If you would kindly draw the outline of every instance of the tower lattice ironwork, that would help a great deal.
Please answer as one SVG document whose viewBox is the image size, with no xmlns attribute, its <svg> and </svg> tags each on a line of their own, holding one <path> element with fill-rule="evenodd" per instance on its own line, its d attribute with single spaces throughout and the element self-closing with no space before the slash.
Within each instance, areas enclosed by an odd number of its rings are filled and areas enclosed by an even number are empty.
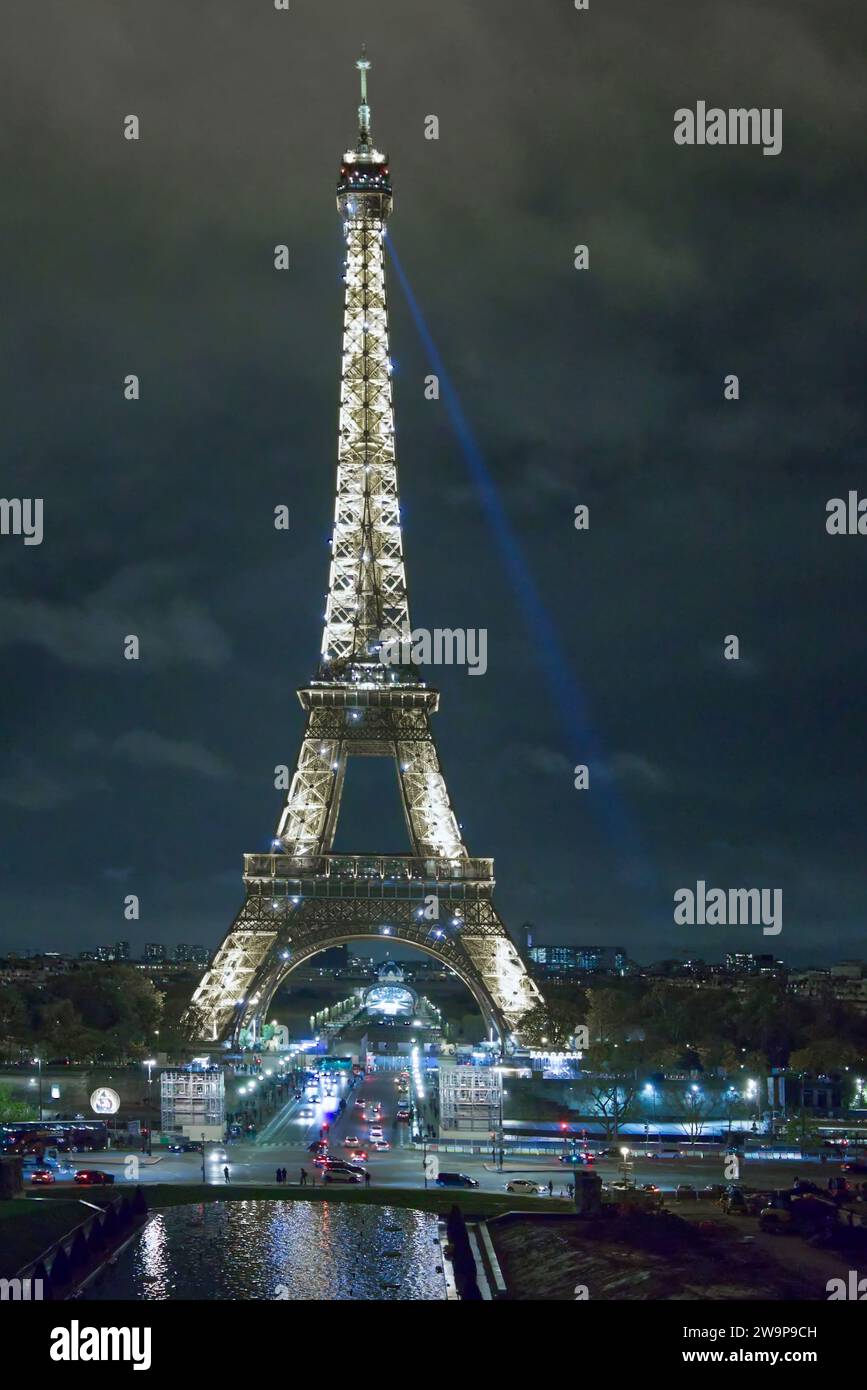
<svg viewBox="0 0 867 1390">
<path fill-rule="evenodd" d="M 343 155 L 336 193 L 346 240 L 345 296 L 336 498 L 328 595 L 318 676 L 298 693 L 307 724 L 271 853 L 244 856 L 245 902 L 195 992 L 185 1018 L 191 1038 L 215 1041 L 257 1029 L 280 982 L 293 968 L 325 947 L 359 937 L 391 937 L 435 955 L 465 982 L 488 1020 L 504 1039 L 518 1029 L 520 1019 L 541 997 L 492 903 L 494 861 L 469 856 L 442 773 L 430 723 L 440 695 L 418 679 L 417 667 L 402 668 L 382 656 L 383 633 L 409 632 L 409 613 L 400 524 L 383 244 L 392 196 L 388 156 L 374 146 L 367 95 L 368 60 L 362 55 L 357 145 Z M 350 855 L 332 853 L 347 761 L 350 756 L 393 757 L 411 849 L 410 855 Z"/>
</svg>

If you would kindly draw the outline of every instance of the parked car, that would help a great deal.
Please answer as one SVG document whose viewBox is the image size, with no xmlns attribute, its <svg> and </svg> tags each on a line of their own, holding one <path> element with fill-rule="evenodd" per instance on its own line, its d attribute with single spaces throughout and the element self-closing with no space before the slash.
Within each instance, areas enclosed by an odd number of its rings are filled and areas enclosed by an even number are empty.
<svg viewBox="0 0 867 1390">
<path fill-rule="evenodd" d="M 363 1176 L 359 1173 L 353 1172 L 347 1169 L 340 1169 L 332 1168 L 325 1172 L 322 1180 L 326 1183 L 340 1183 L 359 1184 L 363 1182 Z"/>
<path fill-rule="evenodd" d="M 475 1188 L 479 1188 L 479 1182 L 465 1174 L 453 1172 L 440 1172 L 438 1176 L 435 1180 L 436 1185 L 443 1187 L 452 1187 Z"/>
<path fill-rule="evenodd" d="M 525 1179 L 513 1179 L 505 1184 L 505 1189 L 508 1193 L 537 1195 L 543 1192 L 547 1192 L 547 1188 L 533 1181 Z"/>
<path fill-rule="evenodd" d="M 759 1216 L 759 1225 L 761 1230 L 772 1233 L 794 1232 L 808 1235 L 832 1229 L 840 1219 L 835 1203 L 809 1195 L 792 1197 L 789 1192 L 777 1192 L 772 1194 L 769 1204 L 764 1207 Z"/>
<path fill-rule="evenodd" d="M 54 1173 L 50 1168 L 44 1167 L 37 1167 L 32 1170 L 30 1177 L 31 1184 L 50 1184 L 55 1182 L 55 1177 Z"/>
<path fill-rule="evenodd" d="M 115 1181 L 115 1175 L 98 1170 L 87 1170 L 85 1169 L 76 1171 L 74 1178 L 75 1183 L 82 1185 L 100 1185 L 113 1184 Z"/>
</svg>

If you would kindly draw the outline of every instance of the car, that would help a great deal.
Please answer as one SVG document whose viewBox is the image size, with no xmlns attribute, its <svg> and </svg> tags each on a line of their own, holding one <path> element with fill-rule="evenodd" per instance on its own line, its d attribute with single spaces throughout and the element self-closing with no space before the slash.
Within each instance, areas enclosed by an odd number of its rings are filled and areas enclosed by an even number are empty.
<svg viewBox="0 0 867 1390">
<path fill-rule="evenodd" d="M 382 1139 L 378 1139 L 373 1142 L 371 1146 L 374 1151 L 379 1152 L 389 1151 L 391 1148 L 389 1141 Z"/>
<path fill-rule="evenodd" d="M 694 1185 L 683 1183 L 678 1185 L 675 1190 L 675 1194 L 676 1200 L 696 1200 L 697 1194 Z"/>
<path fill-rule="evenodd" d="M 364 1177 L 366 1170 L 360 1163 L 334 1158 L 326 1166 L 327 1171 L 334 1169 L 346 1170 L 358 1173 Z"/>
<path fill-rule="evenodd" d="M 645 1183 L 640 1186 L 640 1191 L 653 1195 L 659 1195 L 661 1190 L 656 1184 L 650 1183 Z"/>
<path fill-rule="evenodd" d="M 326 1150 L 314 1155 L 313 1162 L 315 1166 L 325 1167 L 334 1161 L 332 1156 Z"/>
<path fill-rule="evenodd" d="M 46 1167 L 38 1167 L 33 1169 L 30 1176 L 30 1180 L 32 1184 L 50 1184 L 55 1182 L 55 1176 L 52 1170 Z"/>
<path fill-rule="evenodd" d="M 360 1139 L 356 1136 L 347 1136 L 343 1142 L 344 1147 L 355 1148 L 360 1146 Z"/>
<path fill-rule="evenodd" d="M 384 1138 L 383 1129 L 379 1126 L 373 1126 L 370 1130 L 370 1136 L 371 1140 L 379 1140 Z"/>
<path fill-rule="evenodd" d="M 635 1191 L 635 1185 L 633 1182 L 623 1179 L 608 1183 L 608 1191 L 620 1192 Z"/>
<path fill-rule="evenodd" d="M 867 1162 L 859 1160 L 854 1160 L 845 1162 L 841 1165 L 844 1172 L 867 1174 Z M 804 1186 L 802 1183 L 801 1187 L 803 1191 Z"/>
<path fill-rule="evenodd" d="M 180 1141 L 167 1146 L 169 1152 L 176 1153 L 180 1153 L 197 1152 L 201 1151 L 201 1142 L 184 1141 Z"/>
<path fill-rule="evenodd" d="M 717 1201 L 725 1194 L 726 1188 L 725 1184 L 708 1184 L 697 1194 L 701 1199 Z"/>
<path fill-rule="evenodd" d="M 594 1163 L 595 1159 L 592 1153 L 579 1152 L 577 1153 L 562 1154 L 558 1156 L 558 1161 L 562 1164 L 579 1166 L 583 1164 L 590 1164 Z"/>
<path fill-rule="evenodd" d="M 409 1122 L 410 1118 L 410 1111 L 407 1109 L 399 1108 L 396 1113 L 396 1120 L 399 1122 Z"/>
<path fill-rule="evenodd" d="M 537 1195 L 548 1190 L 548 1189 L 533 1181 L 525 1179 L 513 1179 L 505 1184 L 505 1189 L 508 1193 Z"/>
<path fill-rule="evenodd" d="M 324 1140 L 318 1140 L 308 1145 L 308 1152 L 312 1154 L 317 1154 L 323 1151 L 327 1148 L 327 1142 Z"/>
<path fill-rule="evenodd" d="M 112 1184 L 116 1181 L 114 1175 L 98 1170 L 85 1170 L 76 1171 L 74 1177 L 75 1183 L 82 1185 L 101 1185 Z"/>
<path fill-rule="evenodd" d="M 479 1182 L 466 1174 L 455 1172 L 440 1172 L 438 1176 L 435 1180 L 436 1185 L 443 1187 L 454 1187 L 475 1188 L 479 1188 Z"/>
<path fill-rule="evenodd" d="M 323 1176 L 324 1183 L 338 1183 L 361 1184 L 364 1180 L 362 1174 L 346 1169 L 329 1169 Z"/>
</svg>

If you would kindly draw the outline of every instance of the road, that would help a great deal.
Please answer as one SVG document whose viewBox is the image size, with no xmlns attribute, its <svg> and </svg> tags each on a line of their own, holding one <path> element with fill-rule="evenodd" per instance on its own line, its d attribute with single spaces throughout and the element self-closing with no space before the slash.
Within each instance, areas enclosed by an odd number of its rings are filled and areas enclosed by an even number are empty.
<svg viewBox="0 0 867 1390">
<path fill-rule="evenodd" d="M 346 1074 L 334 1073 L 334 1095 L 326 1096 L 321 1085 L 316 1103 L 289 1101 L 260 1132 L 255 1141 L 233 1141 L 228 1146 L 207 1145 L 206 1182 L 223 1183 L 223 1165 L 228 1164 L 232 1182 L 274 1183 L 277 1168 L 286 1167 L 290 1184 L 299 1183 L 301 1168 L 321 1182 L 307 1147 L 320 1137 L 320 1129 L 331 1112 L 329 1146 L 333 1155 L 351 1158 L 352 1152 L 343 1141 L 357 1135 L 368 1151 L 366 1163 L 372 1184 L 416 1189 L 424 1186 L 423 1152 L 410 1141 L 410 1126 L 394 1119 L 399 1097 L 394 1072 L 381 1072 L 361 1079 L 353 1089 Z M 465 1172 L 476 1179 L 484 1191 L 502 1191 L 510 1177 L 530 1177 L 545 1185 L 551 1180 L 557 1196 L 571 1179 L 572 1169 L 543 1156 L 517 1156 L 506 1159 L 504 1172 L 497 1172 L 488 1155 L 443 1154 L 434 1156 L 444 1170 Z M 102 1168 L 115 1173 L 118 1182 L 201 1182 L 201 1155 L 197 1153 L 143 1157 L 125 1173 L 122 1153 L 81 1156 L 75 1165 Z M 629 1176 L 637 1183 L 653 1182 L 666 1191 L 686 1182 L 697 1188 L 726 1181 L 721 1153 L 702 1159 L 637 1159 Z M 742 1163 L 740 1182 L 748 1188 L 769 1189 L 789 1186 L 797 1175 L 825 1185 L 828 1178 L 841 1172 L 837 1164 L 750 1161 Z M 393 1146 L 389 1152 L 377 1153 L 368 1146 L 369 1126 L 362 1119 L 357 1100 L 381 1101 L 383 1134 Z M 599 1159 L 595 1165 L 605 1183 L 622 1177 L 618 1159 Z M 338 1112 L 339 1099 L 346 1098 L 345 1112 Z"/>
</svg>

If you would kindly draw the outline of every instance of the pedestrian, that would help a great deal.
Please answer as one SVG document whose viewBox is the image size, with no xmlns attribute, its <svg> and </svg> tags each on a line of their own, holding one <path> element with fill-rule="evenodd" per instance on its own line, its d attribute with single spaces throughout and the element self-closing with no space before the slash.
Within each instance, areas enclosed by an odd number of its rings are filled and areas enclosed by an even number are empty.
<svg viewBox="0 0 867 1390">
<path fill-rule="evenodd" d="M 223 1170 L 225 1183 L 229 1184 L 230 1177 L 230 1173 L 228 1165 L 226 1165 Z"/>
<path fill-rule="evenodd" d="M 282 1170 L 278 1167 L 275 1174 L 275 1180 L 278 1185 L 282 1182 Z"/>
<path fill-rule="evenodd" d="M 548 1187 L 549 1196 L 553 1196 L 553 1182 L 549 1180 Z"/>
<path fill-rule="evenodd" d="M 568 1194 L 570 1201 L 574 1200 L 574 1184 L 570 1183 L 568 1186 Z"/>
<path fill-rule="evenodd" d="M 371 1179 L 369 1171 L 366 1171 L 364 1179 L 365 1187 L 369 1187 Z"/>
</svg>

